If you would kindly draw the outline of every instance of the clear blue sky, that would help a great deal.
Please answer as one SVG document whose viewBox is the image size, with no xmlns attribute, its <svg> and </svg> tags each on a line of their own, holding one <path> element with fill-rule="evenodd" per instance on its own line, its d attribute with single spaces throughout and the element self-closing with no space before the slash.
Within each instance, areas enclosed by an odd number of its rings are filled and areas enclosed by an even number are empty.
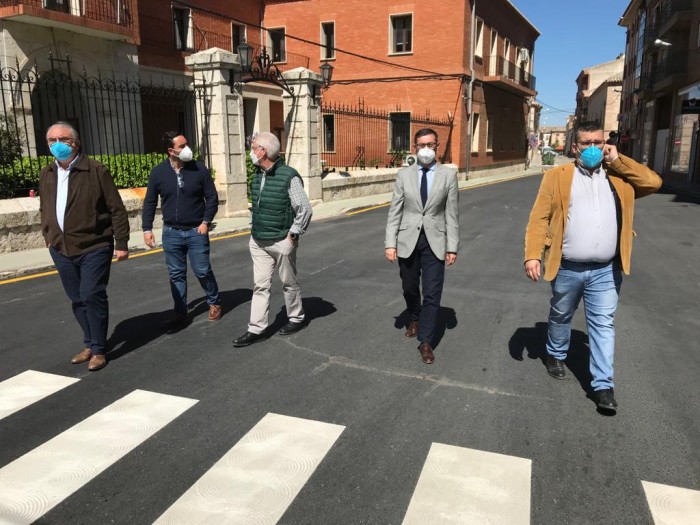
<svg viewBox="0 0 700 525">
<path fill-rule="evenodd" d="M 629 0 L 586 0 L 579 2 L 568 0 L 510 0 L 542 33 L 535 43 L 534 74 L 536 78 L 537 100 L 543 104 L 540 126 L 564 126 L 567 114 L 573 114 L 576 104 L 576 78 L 583 68 L 612 60 L 625 50 L 626 29 L 617 25 L 620 18 L 629 4 Z"/>
</svg>

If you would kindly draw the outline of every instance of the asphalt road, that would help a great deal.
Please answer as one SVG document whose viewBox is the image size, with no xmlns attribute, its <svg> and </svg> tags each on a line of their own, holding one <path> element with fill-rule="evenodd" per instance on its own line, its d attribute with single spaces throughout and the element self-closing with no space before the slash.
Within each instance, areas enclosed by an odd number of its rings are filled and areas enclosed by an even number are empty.
<svg viewBox="0 0 700 525">
<path fill-rule="evenodd" d="M 81 349 L 81 339 L 57 275 L 0 286 L 0 383 L 30 369 L 81 380 L 0 420 L 0 469 L 137 389 L 191 399 L 198 402 L 55 506 L 35 523 L 47 524 L 151 524 L 269 413 L 340 425 L 345 428 L 278 521 L 287 524 L 401 524 L 433 442 L 531 460 L 530 524 L 653 524 L 642 481 L 700 491 L 700 319 L 700 204 L 666 193 L 637 201 L 632 276 L 624 280 L 617 317 L 616 396 L 621 408 L 613 418 L 598 413 L 586 393 L 588 378 L 585 327 L 582 311 L 576 316 L 567 381 L 548 378 L 542 361 L 550 290 L 547 282 L 531 283 L 525 278 L 521 260 L 524 229 L 540 178 L 532 177 L 460 192 L 461 248 L 456 266 L 448 268 L 441 316 L 443 328 L 434 366 L 422 364 L 415 341 L 402 337 L 403 304 L 398 269 L 383 258 L 383 236 L 387 207 L 313 224 L 300 244 L 298 264 L 309 328 L 290 337 L 275 336 L 247 348 L 232 348 L 231 340 L 245 331 L 253 281 L 247 234 L 213 242 L 212 262 L 222 292 L 224 319 L 208 323 L 203 295 L 195 278 L 190 274 L 190 300 L 196 319 L 179 333 L 167 334 L 159 327 L 172 303 L 162 254 L 145 255 L 113 266 L 109 291 L 111 310 L 110 364 L 100 372 L 88 373 L 85 365 L 70 365 L 70 357 Z M 274 281 L 271 308 L 274 329 L 286 323 L 279 281 Z M 88 435 L 81 440 L 87 454 L 101 437 Z"/>
</svg>

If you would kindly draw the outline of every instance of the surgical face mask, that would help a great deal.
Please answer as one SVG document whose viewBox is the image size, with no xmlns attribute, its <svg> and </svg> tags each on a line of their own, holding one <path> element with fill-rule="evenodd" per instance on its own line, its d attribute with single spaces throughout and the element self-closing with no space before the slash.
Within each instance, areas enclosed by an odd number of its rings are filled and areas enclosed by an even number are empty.
<svg viewBox="0 0 700 525">
<path fill-rule="evenodd" d="M 50 150 L 53 156 L 59 161 L 66 161 L 71 157 L 73 153 L 73 149 L 70 145 L 63 142 L 57 141 L 50 145 Z"/>
<path fill-rule="evenodd" d="M 427 147 L 423 147 L 418 150 L 417 155 L 418 162 L 422 165 L 427 166 L 431 164 L 435 160 L 436 154 L 435 150 Z"/>
<path fill-rule="evenodd" d="M 179 157 L 180 160 L 184 162 L 188 162 L 192 160 L 193 158 L 193 153 L 189 146 L 185 146 L 180 152 Z"/>
<path fill-rule="evenodd" d="M 253 164 L 257 166 L 259 165 L 260 160 L 253 150 L 252 149 L 249 153 L 250 158 Z"/>
<path fill-rule="evenodd" d="M 600 166 L 603 160 L 604 155 L 602 150 L 597 147 L 592 145 L 581 152 L 579 158 L 582 166 L 587 169 L 591 170 L 595 169 Z"/>
</svg>

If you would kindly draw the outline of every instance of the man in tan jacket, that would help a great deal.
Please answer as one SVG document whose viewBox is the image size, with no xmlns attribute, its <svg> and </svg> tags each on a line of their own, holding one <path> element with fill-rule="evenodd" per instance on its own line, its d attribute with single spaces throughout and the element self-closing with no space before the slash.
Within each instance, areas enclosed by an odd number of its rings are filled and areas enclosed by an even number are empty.
<svg viewBox="0 0 700 525">
<path fill-rule="evenodd" d="M 623 273 L 629 274 L 633 232 L 632 227 L 635 199 L 657 192 L 663 181 L 650 169 L 618 153 L 616 147 L 605 143 L 603 131 L 597 123 L 581 123 L 575 134 L 576 141 L 573 147 L 577 162 L 552 168 L 545 173 L 527 225 L 525 241 L 525 273 L 531 280 L 538 281 L 544 264 L 544 279 L 551 282 L 553 295 L 549 314 L 546 365 L 549 375 L 557 379 L 565 379 L 564 361 L 569 348 L 572 317 L 583 297 L 590 345 L 590 370 L 592 377 L 592 398 L 601 410 L 616 411 L 618 406 L 613 393 L 614 319 Z"/>
</svg>

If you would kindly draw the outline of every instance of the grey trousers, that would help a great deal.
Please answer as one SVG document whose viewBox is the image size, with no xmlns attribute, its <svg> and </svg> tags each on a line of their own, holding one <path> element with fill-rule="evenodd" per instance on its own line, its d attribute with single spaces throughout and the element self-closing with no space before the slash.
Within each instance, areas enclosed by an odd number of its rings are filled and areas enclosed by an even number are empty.
<svg viewBox="0 0 700 525">
<path fill-rule="evenodd" d="M 248 332 L 260 334 L 267 328 L 268 323 L 271 283 L 275 267 L 277 267 L 283 290 L 288 320 L 297 324 L 304 320 L 304 312 L 302 304 L 301 290 L 297 277 L 296 258 L 297 242 L 290 242 L 287 238 L 277 241 L 256 240 L 251 237 L 249 247 L 253 263 L 254 277 L 254 286 Z"/>
</svg>

